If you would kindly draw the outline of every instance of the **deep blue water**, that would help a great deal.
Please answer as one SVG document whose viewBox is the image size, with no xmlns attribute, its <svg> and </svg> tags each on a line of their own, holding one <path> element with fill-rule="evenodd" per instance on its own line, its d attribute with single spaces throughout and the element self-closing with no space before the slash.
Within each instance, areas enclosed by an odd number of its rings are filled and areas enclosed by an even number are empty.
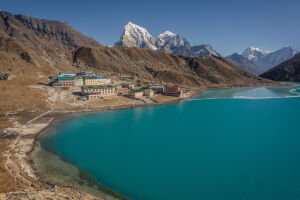
<svg viewBox="0 0 300 200">
<path fill-rule="evenodd" d="M 194 199 L 209 200 L 287 200 L 300 199 L 300 133 L 299 129 L 300 113 L 300 99 L 295 87 L 260 87 L 217 90 L 211 90 L 193 99 L 176 104 L 98 113 L 66 121 L 57 127 L 57 134 L 42 139 L 41 144 L 45 147 L 49 148 L 79 167 L 87 171 L 98 181 L 109 188 L 131 198 L 139 200 L 184 200 Z"/>
</svg>

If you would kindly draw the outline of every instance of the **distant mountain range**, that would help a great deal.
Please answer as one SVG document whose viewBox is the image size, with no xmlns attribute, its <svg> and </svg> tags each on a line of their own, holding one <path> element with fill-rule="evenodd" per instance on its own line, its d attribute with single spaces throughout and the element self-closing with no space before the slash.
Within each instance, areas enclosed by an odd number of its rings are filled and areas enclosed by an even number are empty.
<svg viewBox="0 0 300 200">
<path fill-rule="evenodd" d="M 161 34 L 159 34 L 157 38 L 153 37 L 146 29 L 131 22 L 124 26 L 124 31 L 120 38 L 120 41 L 116 42 L 115 46 L 135 47 L 139 47 L 159 51 L 163 51 L 170 54 L 175 54 L 189 56 L 213 56 L 222 57 L 217 51 L 215 51 L 211 45 L 207 44 L 191 46 L 188 40 L 177 34 L 167 31 Z M 274 52 L 261 50 L 259 48 L 249 47 L 244 50 L 244 52 L 240 55 L 236 53 L 226 57 L 229 60 L 238 66 L 242 69 L 250 73 L 258 75 L 264 72 L 286 60 L 294 56 L 297 52 L 296 50 L 290 47 L 285 47 Z"/>
<path fill-rule="evenodd" d="M 191 46 L 189 42 L 184 38 L 177 34 L 167 31 L 161 34 L 160 33 L 156 39 L 144 28 L 130 22 L 125 26 L 124 31 L 119 41 L 115 43 L 115 46 L 138 47 L 145 48 L 153 50 L 162 51 L 166 52 L 170 54 L 176 54 L 190 56 L 216 56 L 220 57 L 221 55 L 217 52 L 209 45 L 205 44 L 197 46 Z"/>
<path fill-rule="evenodd" d="M 242 55 L 238 55 L 237 53 L 230 55 L 232 56 L 225 57 L 235 63 L 243 69 L 251 73 L 259 74 L 266 71 L 279 64 L 291 58 L 295 55 L 297 54 L 297 50 L 292 48 L 293 47 L 285 47 L 273 52 L 271 51 L 267 51 L 261 50 L 258 48 L 250 47 L 246 48 L 242 54 Z M 244 58 L 245 59 L 241 59 L 241 56 Z M 259 68 L 259 70 L 256 69 Z"/>
<path fill-rule="evenodd" d="M 16 15 L 6 12 L 0 12 L 0 37 L 9 37 L 14 38 L 23 44 L 37 48 L 41 48 L 45 49 L 49 48 L 68 49 L 75 49 L 81 46 L 102 46 L 100 43 L 93 39 L 82 34 L 74 29 L 68 24 L 64 22 L 34 18 L 23 15 Z M 175 34 L 169 31 L 159 34 L 157 38 L 153 37 L 146 29 L 130 22 L 125 27 L 119 42 L 116 43 L 115 46 L 138 47 L 159 51 L 163 51 L 169 54 L 192 56 L 198 57 L 201 56 L 211 56 L 222 57 L 219 53 L 213 49 L 211 45 L 207 44 L 191 46 L 188 40 L 187 40 L 178 34 Z M 258 75 L 281 63 L 294 56 L 297 52 L 296 50 L 290 47 L 285 47 L 277 51 L 264 51 L 253 47 L 249 47 L 240 55 L 236 53 L 226 58 L 245 71 Z"/>
<path fill-rule="evenodd" d="M 262 73 L 263 72 L 255 63 L 248 59 L 243 56 L 236 53 L 235 53 L 225 58 L 229 60 L 238 66 L 245 71 L 246 71 L 253 74 L 258 75 Z"/>
<path fill-rule="evenodd" d="M 277 81 L 283 81 L 300 82 L 300 52 L 293 57 L 269 70 L 261 75 L 261 77 Z"/>
</svg>

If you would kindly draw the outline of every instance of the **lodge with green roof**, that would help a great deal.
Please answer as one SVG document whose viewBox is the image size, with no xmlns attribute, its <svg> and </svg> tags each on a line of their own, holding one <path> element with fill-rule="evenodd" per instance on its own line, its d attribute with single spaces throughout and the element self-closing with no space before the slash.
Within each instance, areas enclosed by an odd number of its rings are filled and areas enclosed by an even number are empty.
<svg viewBox="0 0 300 200">
<path fill-rule="evenodd" d="M 154 94 L 153 90 L 152 90 L 148 88 L 143 88 L 139 89 L 134 89 L 129 92 L 129 96 L 130 96 L 134 98 L 138 98 L 143 96 L 147 96 L 152 97 Z"/>
<path fill-rule="evenodd" d="M 88 99 L 94 99 L 99 98 L 104 96 L 108 96 L 117 95 L 117 85 L 86 85 L 81 87 L 81 94 L 88 97 Z"/>
</svg>

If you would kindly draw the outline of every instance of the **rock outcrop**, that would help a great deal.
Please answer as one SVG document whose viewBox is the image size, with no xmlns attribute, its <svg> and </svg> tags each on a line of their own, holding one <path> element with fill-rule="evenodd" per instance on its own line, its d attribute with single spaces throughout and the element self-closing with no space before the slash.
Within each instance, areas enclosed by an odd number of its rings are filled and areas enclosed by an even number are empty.
<svg viewBox="0 0 300 200">
<path fill-rule="evenodd" d="M 101 46 L 101 44 L 93 39 L 82 34 L 71 27 L 68 23 L 56 21 L 40 19 L 27 16 L 23 15 L 14 15 L 10 13 L 6 12 L 0 12 L 0 36 L 11 37 L 15 38 L 22 43 L 28 45 L 38 48 L 55 48 L 72 49 L 77 48 L 80 46 Z"/>
</svg>

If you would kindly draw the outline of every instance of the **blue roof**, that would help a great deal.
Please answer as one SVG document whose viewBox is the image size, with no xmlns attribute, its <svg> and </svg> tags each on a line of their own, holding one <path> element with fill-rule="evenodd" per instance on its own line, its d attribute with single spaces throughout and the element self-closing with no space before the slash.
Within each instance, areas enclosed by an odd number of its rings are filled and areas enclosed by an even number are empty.
<svg viewBox="0 0 300 200">
<path fill-rule="evenodd" d="M 88 79 L 107 79 L 107 77 L 105 76 L 89 76 L 84 78 Z"/>
</svg>

